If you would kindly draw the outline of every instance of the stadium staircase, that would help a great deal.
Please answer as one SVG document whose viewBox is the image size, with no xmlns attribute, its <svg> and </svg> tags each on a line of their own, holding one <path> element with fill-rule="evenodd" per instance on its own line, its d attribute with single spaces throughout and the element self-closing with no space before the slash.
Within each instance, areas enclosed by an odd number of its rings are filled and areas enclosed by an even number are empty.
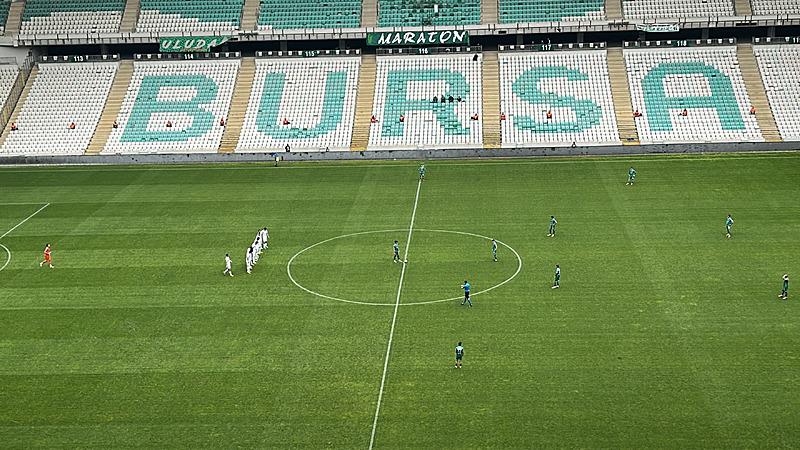
<svg viewBox="0 0 800 450">
<path fill-rule="evenodd" d="M 606 16 L 608 21 L 619 20 L 623 20 L 623 13 L 622 9 L 621 0 L 605 0 L 605 10 Z"/>
<path fill-rule="evenodd" d="M 619 134 L 621 142 L 625 145 L 639 145 L 639 138 L 633 113 L 633 107 L 629 87 L 629 83 L 626 64 L 623 56 L 623 52 L 622 48 L 617 47 L 608 49 L 607 54 L 608 66 L 611 89 Z"/>
<path fill-rule="evenodd" d="M 375 27 L 377 24 L 378 11 L 378 7 L 377 0 L 363 0 L 362 3 L 361 26 L 364 27 Z"/>
<path fill-rule="evenodd" d="M 750 0 L 734 0 L 734 8 L 736 15 L 741 16 L 749 16 L 753 14 L 751 5 Z"/>
<path fill-rule="evenodd" d="M 486 51 L 483 53 L 482 68 L 482 122 L 483 148 L 496 149 L 501 148 L 500 109 L 500 95 L 498 51 Z"/>
<path fill-rule="evenodd" d="M 253 31 L 257 30 L 258 17 L 260 12 L 260 0 L 245 0 L 242 8 L 242 12 L 240 29 L 244 31 Z"/>
<path fill-rule="evenodd" d="M 113 124 L 120 112 L 122 105 L 127 94 L 129 85 L 134 71 L 134 65 L 132 60 L 122 60 L 119 64 L 114 80 L 111 87 L 99 121 L 95 129 L 94 134 L 86 150 L 85 154 L 90 155 L 95 155 L 102 152 L 113 129 Z"/>
<path fill-rule="evenodd" d="M 29 93 L 34 83 L 38 73 L 38 67 L 34 66 L 16 104 L 8 122 L 0 138 L 0 148 L 4 144 L 10 132 L 11 124 L 17 121 L 21 110 L 27 99 Z"/>
<path fill-rule="evenodd" d="M 760 71 L 753 51 L 752 44 L 748 43 L 739 43 L 737 46 L 737 57 L 742 75 L 750 101 L 756 109 L 756 119 L 762 135 L 767 142 L 778 142 L 783 141 L 774 118 L 772 110 L 767 97 L 766 91 Z"/>
<path fill-rule="evenodd" d="M 481 3 L 481 24 L 494 24 L 498 23 L 498 0 L 483 0 Z"/>
<path fill-rule="evenodd" d="M 120 32 L 123 33 L 135 32 L 140 12 L 140 0 L 127 0 L 120 25 Z"/>
<path fill-rule="evenodd" d="M 20 29 L 26 2 L 24 1 L 20 1 L 18 2 L 12 2 L 10 6 L 5 28 L 5 35 L 18 35 Z"/>
<path fill-rule="evenodd" d="M 358 90 L 356 100 L 356 110 L 354 120 L 351 142 L 351 150 L 356 151 L 362 151 L 366 150 L 368 145 L 370 136 L 371 120 L 373 109 L 373 100 L 375 91 L 377 64 L 375 55 L 362 54 L 361 64 L 359 71 Z"/>
<path fill-rule="evenodd" d="M 219 153 L 231 153 L 235 152 L 244 123 L 250 99 L 250 95 L 253 88 L 255 76 L 256 66 L 254 57 L 244 57 L 241 61 L 238 72 L 232 99 L 219 149 Z"/>
</svg>

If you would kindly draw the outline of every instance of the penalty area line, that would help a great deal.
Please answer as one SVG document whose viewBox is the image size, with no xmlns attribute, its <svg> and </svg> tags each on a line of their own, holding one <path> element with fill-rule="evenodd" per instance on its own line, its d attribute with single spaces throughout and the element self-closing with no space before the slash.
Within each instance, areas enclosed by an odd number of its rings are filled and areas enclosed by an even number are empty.
<svg viewBox="0 0 800 450">
<path fill-rule="evenodd" d="M 372 450 L 374 446 L 378 421 L 387 374 L 389 361 L 395 329 L 397 316 L 399 310 L 401 295 L 407 263 L 408 256 L 413 230 L 421 187 L 422 179 L 420 178 L 417 186 L 412 214 L 405 247 L 401 271 L 394 308 L 383 369 L 376 407 L 369 444 L 369 449 Z"/>
</svg>

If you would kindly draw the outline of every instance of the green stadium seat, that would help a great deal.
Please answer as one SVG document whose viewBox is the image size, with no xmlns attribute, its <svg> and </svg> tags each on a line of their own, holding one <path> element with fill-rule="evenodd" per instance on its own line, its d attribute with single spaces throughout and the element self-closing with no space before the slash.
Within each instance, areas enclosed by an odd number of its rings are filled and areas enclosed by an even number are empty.
<svg viewBox="0 0 800 450">
<path fill-rule="evenodd" d="M 398 0 L 379 0 L 378 7 L 378 25 L 395 27 L 404 26 L 451 25 L 472 25 L 480 23 L 480 0 L 414 0 L 410 1 Z"/>
<path fill-rule="evenodd" d="M 325 0 L 321 1 L 309 0 L 300 0 L 293 2 L 287 2 L 283 0 L 260 0 L 260 14 L 258 20 L 258 29 L 265 29 L 273 28 L 280 29 L 323 28 L 360 28 L 361 16 L 361 0 Z"/>
<path fill-rule="evenodd" d="M 229 31 L 240 29 L 242 11 L 244 0 L 183 0 L 179 1 L 161 0 L 141 0 L 141 9 L 137 27 L 138 31 Z"/>
<path fill-rule="evenodd" d="M 548 22 L 568 20 L 605 20 L 604 0 L 499 0 L 498 22 L 505 23 Z"/>
</svg>

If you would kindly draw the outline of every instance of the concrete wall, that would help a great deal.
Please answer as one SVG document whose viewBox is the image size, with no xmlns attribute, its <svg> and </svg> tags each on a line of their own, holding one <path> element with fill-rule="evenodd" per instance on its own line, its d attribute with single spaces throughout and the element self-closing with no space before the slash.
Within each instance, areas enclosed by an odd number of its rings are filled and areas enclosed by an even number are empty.
<svg viewBox="0 0 800 450">
<path fill-rule="evenodd" d="M 0 157 L 0 165 L 39 164 L 168 164 L 271 162 L 278 156 L 284 161 L 384 160 L 400 159 L 409 160 L 470 158 L 477 159 L 503 157 L 590 156 L 648 154 L 676 154 L 767 151 L 790 151 L 800 149 L 800 142 L 781 142 L 775 143 L 676 144 L 665 144 L 641 146 L 565 147 L 501 149 L 392 150 L 356 152 L 351 151 L 343 152 L 240 153 L 176 154 L 110 155 L 84 156 L 22 156 Z"/>
</svg>

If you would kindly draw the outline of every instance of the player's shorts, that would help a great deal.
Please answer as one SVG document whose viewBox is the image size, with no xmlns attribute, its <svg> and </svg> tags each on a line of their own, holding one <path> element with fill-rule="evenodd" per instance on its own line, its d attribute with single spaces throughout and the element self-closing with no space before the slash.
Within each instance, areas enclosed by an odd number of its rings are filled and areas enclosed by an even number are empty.
<svg viewBox="0 0 800 450">
<path fill-rule="evenodd" d="M 458 355 L 456 355 L 456 361 L 461 361 L 463 357 Z"/>
<path fill-rule="evenodd" d="M 44 259 L 47 263 L 51 262 L 51 256 L 47 254 L 45 256 L 44 254 Z"/>
<path fill-rule="evenodd" d="M 468 292 L 465 292 L 464 297 L 465 299 L 469 299 L 470 297 L 470 292 L 466 291 Z"/>
</svg>

